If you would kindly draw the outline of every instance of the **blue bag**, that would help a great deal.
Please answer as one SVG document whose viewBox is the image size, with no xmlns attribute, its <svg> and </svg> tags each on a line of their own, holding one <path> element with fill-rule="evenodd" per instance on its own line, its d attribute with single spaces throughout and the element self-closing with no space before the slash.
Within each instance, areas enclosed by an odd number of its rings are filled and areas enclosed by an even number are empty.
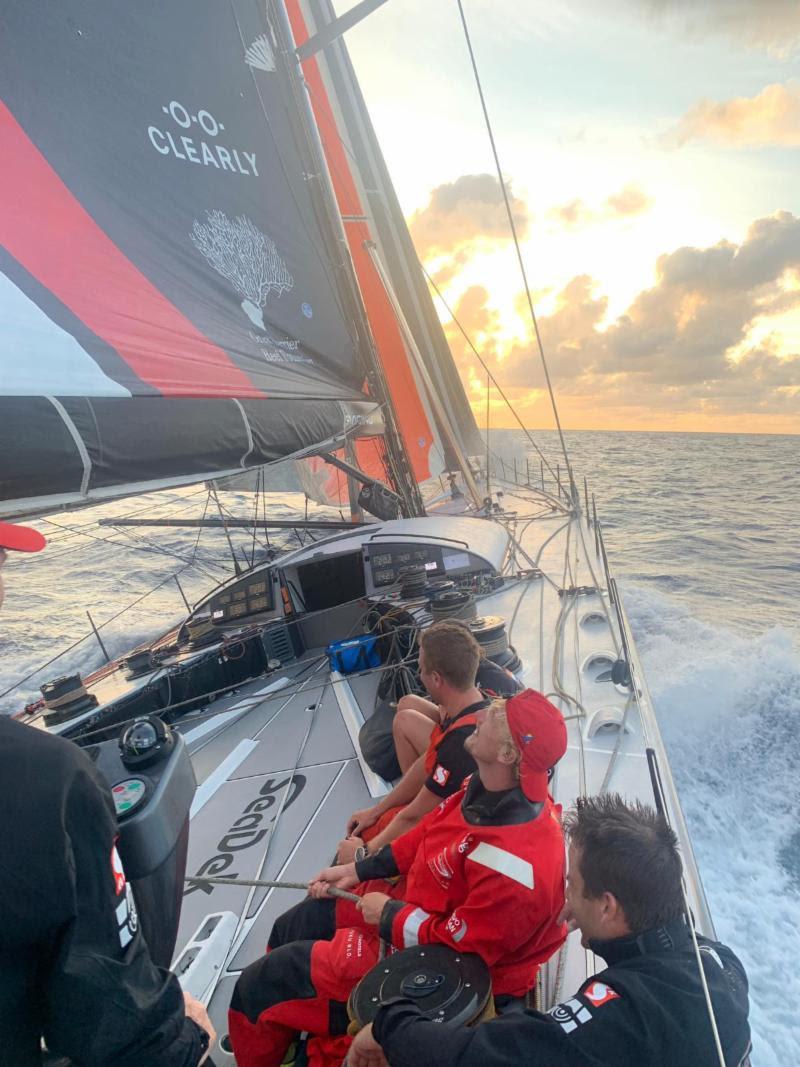
<svg viewBox="0 0 800 1067">
<path fill-rule="evenodd" d="M 356 637 L 333 643 L 326 647 L 326 651 L 331 669 L 345 675 L 362 671 L 379 666 L 381 662 L 380 652 L 377 646 L 378 638 L 371 634 L 364 634 Z"/>
</svg>

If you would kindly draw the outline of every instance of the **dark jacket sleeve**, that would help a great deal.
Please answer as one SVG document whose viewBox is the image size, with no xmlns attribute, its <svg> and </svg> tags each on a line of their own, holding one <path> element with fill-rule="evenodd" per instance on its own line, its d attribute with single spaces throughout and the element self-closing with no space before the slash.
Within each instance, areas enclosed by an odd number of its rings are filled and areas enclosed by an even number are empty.
<svg viewBox="0 0 800 1067">
<path fill-rule="evenodd" d="M 139 928 L 131 888 L 126 883 L 115 851 L 116 822 L 109 794 L 86 755 L 76 750 L 70 754 L 71 765 L 59 814 L 64 853 L 52 861 L 64 865 L 59 884 L 67 897 L 66 918 L 54 937 L 51 959 L 44 982 L 45 1039 L 50 1049 L 90 1067 L 114 1063 L 114 1067 L 195 1067 L 201 1055 L 201 1031 L 185 1014 L 182 993 L 176 977 L 152 964 Z"/>
<path fill-rule="evenodd" d="M 484 1067 L 521 1067 L 594 1067 L 614 1061 L 596 1057 L 569 1037 L 550 1016 L 530 1011 L 508 1015 L 474 1026 L 446 1027 L 423 1018 L 416 1005 L 406 999 L 399 999 L 380 1008 L 373 1023 L 373 1035 L 381 1045 L 391 1067 Z"/>
<path fill-rule="evenodd" d="M 356 874 L 361 882 L 374 879 L 394 877 L 400 873 L 392 852 L 391 844 L 386 844 L 377 853 L 371 854 L 355 863 Z"/>
</svg>

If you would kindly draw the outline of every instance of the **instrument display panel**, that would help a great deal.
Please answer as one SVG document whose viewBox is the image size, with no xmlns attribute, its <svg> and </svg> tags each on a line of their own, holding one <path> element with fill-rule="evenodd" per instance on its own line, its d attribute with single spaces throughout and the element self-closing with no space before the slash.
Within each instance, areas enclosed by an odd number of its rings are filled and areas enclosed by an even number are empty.
<svg viewBox="0 0 800 1067">
<path fill-rule="evenodd" d="M 406 567 L 423 566 L 431 578 L 445 573 L 441 545 L 421 545 L 398 544 L 390 545 L 370 546 L 365 555 L 374 588 L 381 588 L 391 585 L 400 580 L 401 571 Z"/>
<path fill-rule="evenodd" d="M 269 575 L 262 574 L 243 578 L 240 582 L 212 597 L 209 602 L 212 623 L 218 625 L 270 611 L 273 607 L 272 584 Z"/>
</svg>

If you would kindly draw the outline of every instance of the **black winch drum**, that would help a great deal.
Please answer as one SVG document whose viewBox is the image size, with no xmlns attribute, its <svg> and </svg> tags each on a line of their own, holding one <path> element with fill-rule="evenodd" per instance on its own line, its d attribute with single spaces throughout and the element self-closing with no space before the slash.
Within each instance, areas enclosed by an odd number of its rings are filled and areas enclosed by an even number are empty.
<svg viewBox="0 0 800 1067">
<path fill-rule="evenodd" d="M 448 619 L 468 621 L 477 618 L 477 607 L 473 596 L 468 591 L 454 589 L 443 592 L 430 602 L 430 609 L 434 623 Z"/>
<path fill-rule="evenodd" d="M 489 970 L 481 958 L 474 954 L 460 953 L 444 945 L 428 944 L 390 954 L 373 967 L 352 990 L 348 1002 L 348 1011 L 351 1021 L 350 1032 L 355 1033 L 373 1021 L 379 1007 L 388 1000 L 399 997 L 408 997 L 418 1005 L 424 1017 L 433 1021 L 458 1025 L 470 1025 L 492 1017 L 494 1011 Z"/>
<path fill-rule="evenodd" d="M 513 647 L 509 644 L 505 621 L 501 616 L 482 616 L 468 622 L 469 629 L 480 645 L 483 653 L 490 660 L 512 672 L 519 670 L 522 664 Z"/>
</svg>

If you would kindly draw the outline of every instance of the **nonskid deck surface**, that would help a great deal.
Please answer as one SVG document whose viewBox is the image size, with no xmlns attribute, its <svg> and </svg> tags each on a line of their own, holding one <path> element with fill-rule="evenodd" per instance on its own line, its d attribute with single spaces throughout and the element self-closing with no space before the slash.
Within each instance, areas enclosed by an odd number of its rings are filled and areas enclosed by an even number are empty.
<svg viewBox="0 0 800 1067">
<path fill-rule="evenodd" d="M 187 873 L 305 882 L 331 860 L 351 812 L 375 802 L 376 780 L 367 783 L 354 746 L 355 735 L 320 649 L 275 675 L 249 684 L 192 723 L 187 717 L 181 728 L 188 741 L 200 785 L 193 809 Z M 590 534 L 580 535 L 577 521 L 554 515 L 515 525 L 523 550 L 541 569 L 545 577 L 515 582 L 480 600 L 478 614 L 502 616 L 510 630 L 510 639 L 522 661 L 521 682 L 547 694 L 562 709 L 568 724 L 569 746 L 553 781 L 555 799 L 566 808 L 578 794 L 611 790 L 652 803 L 653 795 L 645 753 L 648 742 L 636 702 L 611 680 L 609 667 L 621 649 L 615 616 L 601 587 L 604 580 Z M 213 986 L 209 1010 L 220 1035 L 227 1033 L 226 1012 L 237 973 L 263 953 L 274 918 L 304 896 L 301 891 L 189 886 L 184 898 L 176 959 L 209 915 L 224 914 L 205 956 L 214 961 L 191 991 L 206 997 Z M 572 992 L 596 968 L 594 959 L 573 934 L 561 954 L 542 970 L 542 994 L 547 1005 Z M 365 718 L 373 711 L 378 673 L 346 679 L 347 690 Z M 214 1052 L 219 1063 L 233 1061 L 224 1044 Z M 585 587 L 581 594 L 559 596 L 559 588 Z M 613 725 L 624 717 L 624 731 Z M 520 555 L 516 566 L 528 566 Z"/>
</svg>

